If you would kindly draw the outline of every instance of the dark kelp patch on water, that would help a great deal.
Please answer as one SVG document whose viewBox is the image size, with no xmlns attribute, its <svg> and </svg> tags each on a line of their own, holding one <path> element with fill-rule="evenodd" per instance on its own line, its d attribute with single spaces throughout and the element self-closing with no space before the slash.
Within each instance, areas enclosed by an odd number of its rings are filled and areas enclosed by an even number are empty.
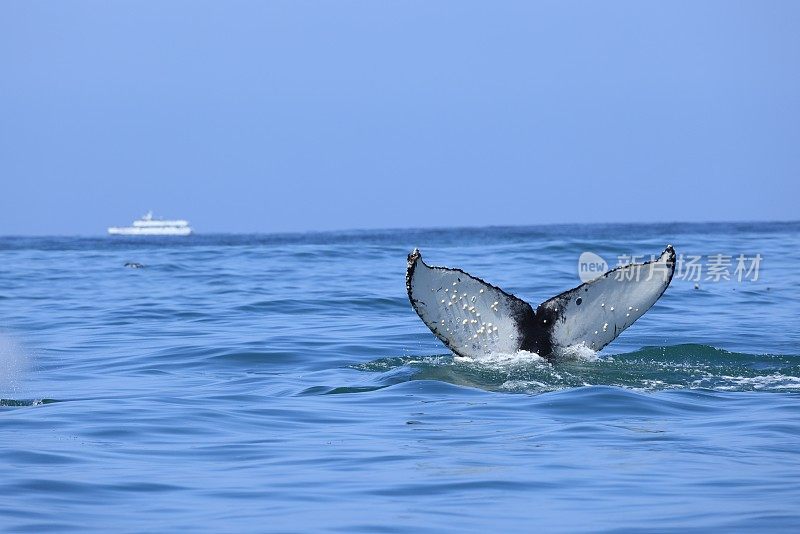
<svg viewBox="0 0 800 534">
<path fill-rule="evenodd" d="M 2 398 L 4 399 L 0 399 L 0 408 L 7 407 L 25 407 L 38 406 L 60 402 L 62 402 L 58 400 L 45 398 L 46 399 L 6 399 Z"/>
</svg>

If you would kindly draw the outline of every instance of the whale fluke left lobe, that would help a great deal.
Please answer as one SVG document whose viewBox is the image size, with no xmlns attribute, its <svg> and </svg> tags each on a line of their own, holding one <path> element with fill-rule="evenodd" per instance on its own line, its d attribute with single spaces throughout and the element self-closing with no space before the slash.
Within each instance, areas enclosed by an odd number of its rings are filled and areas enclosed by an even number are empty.
<svg viewBox="0 0 800 534">
<path fill-rule="evenodd" d="M 490 284 L 459 269 L 427 266 L 416 248 L 409 256 L 406 277 L 407 292 L 412 306 L 429 329 L 456 354 L 475 358 L 492 353 L 514 353 L 520 350 L 524 336 L 521 326 L 531 321 L 534 313 L 529 304 L 497 287 Z"/>
</svg>

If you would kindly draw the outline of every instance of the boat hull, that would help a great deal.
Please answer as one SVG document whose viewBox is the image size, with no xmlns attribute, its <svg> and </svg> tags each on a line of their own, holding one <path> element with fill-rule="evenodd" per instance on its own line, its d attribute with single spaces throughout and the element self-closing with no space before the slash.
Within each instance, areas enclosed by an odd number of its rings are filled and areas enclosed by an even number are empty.
<svg viewBox="0 0 800 534">
<path fill-rule="evenodd" d="M 124 235 L 129 236 L 133 235 L 144 236 L 188 236 L 192 234 L 192 229 L 187 226 L 182 227 L 108 227 L 108 235 Z"/>
</svg>

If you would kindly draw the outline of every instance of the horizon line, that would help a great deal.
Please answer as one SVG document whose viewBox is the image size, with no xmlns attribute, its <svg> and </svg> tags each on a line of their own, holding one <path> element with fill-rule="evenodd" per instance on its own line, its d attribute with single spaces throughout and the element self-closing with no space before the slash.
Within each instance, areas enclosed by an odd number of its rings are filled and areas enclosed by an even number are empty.
<svg viewBox="0 0 800 534">
<path fill-rule="evenodd" d="M 390 227 L 358 228 L 353 227 L 338 229 L 314 230 L 260 231 L 222 231 L 194 232 L 189 236 L 149 236 L 145 235 L 121 236 L 112 236 L 107 233 L 86 234 L 76 233 L 52 234 L 48 233 L 14 234 L 0 234 L 0 238 L 98 238 L 102 237 L 131 239 L 152 238 L 166 238 L 202 236 L 247 235 L 313 235 L 339 233 L 374 232 L 424 231 L 441 230 L 519 228 L 581 226 L 629 226 L 674 225 L 678 224 L 689 225 L 716 224 L 787 224 L 800 223 L 800 219 L 786 220 L 766 220 L 751 219 L 747 220 L 667 221 L 597 222 L 581 223 L 577 222 L 557 223 L 469 225 L 447 226 Z"/>
</svg>

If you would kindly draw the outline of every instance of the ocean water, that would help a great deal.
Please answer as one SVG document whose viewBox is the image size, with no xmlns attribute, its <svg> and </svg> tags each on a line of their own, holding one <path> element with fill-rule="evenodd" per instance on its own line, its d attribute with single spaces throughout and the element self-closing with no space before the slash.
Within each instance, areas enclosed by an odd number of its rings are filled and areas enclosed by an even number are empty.
<svg viewBox="0 0 800 534">
<path fill-rule="evenodd" d="M 281 235 L 221 235 L 173 239 L 0 237 L 0 529 L 12 531 L 305 531 L 388 532 L 487 531 L 763 530 L 797 532 L 800 518 L 800 223 L 615 225 L 409 230 Z M 453 357 L 422 323 L 408 304 L 403 283 L 407 252 L 419 246 L 429 264 L 459 266 L 535 304 L 578 284 L 578 256 L 592 250 L 613 266 L 621 255 L 657 255 L 668 242 L 704 269 L 698 282 L 690 269 L 680 273 L 655 307 L 598 355 L 586 354 L 549 363 L 531 355 L 495 355 L 479 361 Z M 740 254 L 756 272 L 735 272 Z"/>
</svg>

